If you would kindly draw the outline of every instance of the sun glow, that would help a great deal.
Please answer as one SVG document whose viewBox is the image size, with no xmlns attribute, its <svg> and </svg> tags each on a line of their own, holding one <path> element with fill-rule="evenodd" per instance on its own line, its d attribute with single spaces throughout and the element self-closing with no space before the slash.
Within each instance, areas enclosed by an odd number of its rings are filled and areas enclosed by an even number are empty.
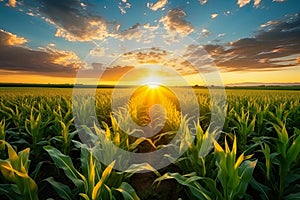
<svg viewBox="0 0 300 200">
<path fill-rule="evenodd" d="M 148 82 L 147 85 L 150 89 L 157 89 L 158 88 L 160 84 L 156 82 Z"/>
</svg>

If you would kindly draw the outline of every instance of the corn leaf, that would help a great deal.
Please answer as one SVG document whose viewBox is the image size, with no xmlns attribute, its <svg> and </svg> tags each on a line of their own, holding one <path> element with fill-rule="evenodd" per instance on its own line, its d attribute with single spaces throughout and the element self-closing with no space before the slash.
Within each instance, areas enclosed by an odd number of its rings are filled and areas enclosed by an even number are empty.
<svg viewBox="0 0 300 200">
<path fill-rule="evenodd" d="M 85 186 L 86 180 L 84 176 L 77 171 L 73 165 L 72 161 L 70 157 L 63 154 L 60 151 L 53 147 L 48 145 L 49 146 L 45 146 L 44 148 L 48 153 L 58 167 L 62 169 L 66 175 L 76 186 L 80 191 L 85 191 Z"/>
<path fill-rule="evenodd" d="M 56 182 L 53 177 L 50 177 L 46 179 L 43 181 L 47 181 L 49 184 L 53 185 L 52 186 L 60 197 L 65 200 L 71 200 L 75 199 L 75 198 L 72 192 L 69 187 L 59 182 Z"/>
</svg>

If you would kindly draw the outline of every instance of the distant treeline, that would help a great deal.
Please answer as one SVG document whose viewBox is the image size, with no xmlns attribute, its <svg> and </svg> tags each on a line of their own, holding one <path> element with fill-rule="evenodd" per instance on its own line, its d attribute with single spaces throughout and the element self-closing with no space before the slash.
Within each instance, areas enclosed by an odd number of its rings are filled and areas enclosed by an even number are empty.
<svg viewBox="0 0 300 200">
<path fill-rule="evenodd" d="M 65 84 L 43 84 L 25 83 L 0 83 L 0 87 L 35 87 L 52 88 L 72 88 L 76 87 L 89 88 L 96 88 L 94 87 L 101 88 L 114 88 L 114 86 L 112 85 L 96 85 L 98 86 L 92 85 L 83 85 Z"/>
<path fill-rule="evenodd" d="M 52 88 L 75 88 L 73 87 L 80 88 L 96 88 L 94 87 L 101 88 L 115 88 L 115 86 L 113 85 L 96 85 L 98 86 L 92 85 L 87 85 L 75 84 L 77 85 L 71 84 L 44 84 L 24 83 L 0 83 L 0 87 L 33 87 Z M 260 90 L 300 90 L 300 85 L 294 85 L 296 86 L 291 85 L 279 86 L 278 85 L 274 86 L 269 85 L 271 86 L 259 85 L 261 86 L 227 86 L 224 88 L 229 89 L 241 89 Z M 206 86 L 202 86 L 194 85 L 196 86 L 191 86 L 196 89 L 199 88 L 207 88 Z M 121 86 L 117 85 L 118 88 L 122 87 L 126 88 L 131 87 L 135 87 L 133 86 Z M 211 86 L 208 88 L 218 88 L 218 86 Z M 187 87 L 185 86 L 177 86 L 180 87 Z"/>
</svg>

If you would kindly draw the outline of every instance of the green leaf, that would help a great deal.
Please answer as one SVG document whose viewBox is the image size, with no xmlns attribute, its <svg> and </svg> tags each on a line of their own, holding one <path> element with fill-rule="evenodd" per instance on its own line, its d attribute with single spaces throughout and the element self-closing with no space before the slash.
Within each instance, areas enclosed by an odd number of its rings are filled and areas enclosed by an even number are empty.
<svg viewBox="0 0 300 200">
<path fill-rule="evenodd" d="M 66 175 L 76 186 L 81 192 L 85 192 L 85 188 L 86 178 L 81 174 L 77 171 L 73 165 L 72 161 L 70 157 L 63 154 L 60 151 L 53 147 L 48 145 L 49 146 L 44 146 L 45 151 L 46 150 L 57 166 L 59 168 L 63 169 L 63 170 Z"/>
<path fill-rule="evenodd" d="M 288 150 L 287 154 L 288 164 L 291 165 L 297 158 L 300 152 L 300 135 L 298 135 Z"/>
<path fill-rule="evenodd" d="M 62 199 L 67 200 L 71 200 L 75 199 L 75 198 L 72 192 L 69 187 L 64 184 L 60 183 L 61 182 L 56 182 L 53 177 L 49 177 L 49 178 L 43 180 L 46 181 L 53 186 L 53 187 L 57 193 Z"/>
<path fill-rule="evenodd" d="M 21 195 L 19 188 L 18 189 L 17 185 L 13 184 L 0 184 L 0 196 L 4 195 L 11 200 L 20 200 L 24 199 Z"/>
<path fill-rule="evenodd" d="M 300 200 L 300 192 L 296 193 L 293 193 L 288 195 L 284 197 L 284 200 Z"/>
<path fill-rule="evenodd" d="M 181 175 L 178 173 L 167 173 L 162 176 L 156 179 L 155 182 L 160 182 L 164 180 L 170 179 L 174 179 L 180 184 L 184 186 L 187 186 L 193 195 L 196 199 L 206 200 L 209 199 L 213 199 L 212 194 L 213 193 L 211 193 L 200 185 L 190 181 L 194 181 L 202 179 L 202 178 L 197 176 L 191 177 L 187 177 L 193 174 Z"/>
<path fill-rule="evenodd" d="M 122 182 L 120 186 L 119 187 L 115 189 L 113 189 L 119 192 L 123 195 L 124 199 L 125 200 L 138 200 L 140 199 L 137 195 L 135 191 L 130 184 L 126 183 L 127 182 Z"/>
<path fill-rule="evenodd" d="M 109 165 L 108 165 L 104 171 L 103 170 L 102 176 L 101 178 L 95 186 L 92 192 L 92 200 L 96 200 L 101 191 L 101 188 L 104 183 L 108 178 L 110 175 L 112 170 L 115 163 L 115 161 L 114 161 Z"/>
</svg>

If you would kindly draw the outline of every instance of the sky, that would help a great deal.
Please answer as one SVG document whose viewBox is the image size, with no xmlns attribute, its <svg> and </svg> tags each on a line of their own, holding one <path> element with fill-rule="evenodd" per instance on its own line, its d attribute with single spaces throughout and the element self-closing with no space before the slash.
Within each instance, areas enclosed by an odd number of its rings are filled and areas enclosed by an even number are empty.
<svg viewBox="0 0 300 200">
<path fill-rule="evenodd" d="M 147 82 L 156 82 L 173 85 L 189 84 L 194 85 L 223 84 L 227 85 L 251 83 L 260 84 L 287 84 L 300 83 L 300 0 L 221 0 L 121 0 L 41 0 L 37 1 L 5 0 L 0 0 L 0 82 L 9 83 L 82 83 L 90 84 L 94 83 L 103 84 L 139 84 Z"/>
</svg>

